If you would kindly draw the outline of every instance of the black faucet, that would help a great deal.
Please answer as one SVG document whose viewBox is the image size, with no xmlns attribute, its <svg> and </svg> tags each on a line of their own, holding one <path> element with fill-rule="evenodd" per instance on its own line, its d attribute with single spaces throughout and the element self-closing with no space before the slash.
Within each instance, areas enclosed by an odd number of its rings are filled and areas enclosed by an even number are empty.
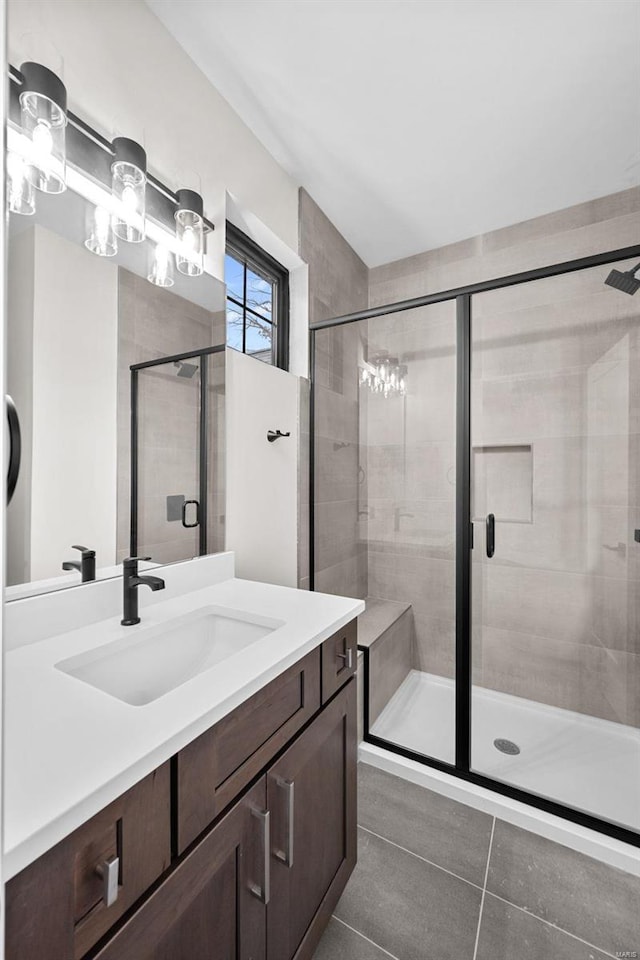
<svg viewBox="0 0 640 960">
<path fill-rule="evenodd" d="M 123 618 L 120 623 L 125 626 L 138 624 L 140 620 L 138 613 L 138 586 L 147 585 L 154 592 L 165 588 L 165 581 L 158 577 L 152 576 L 139 576 L 138 571 L 138 564 L 139 560 L 148 561 L 151 557 L 133 557 L 123 560 Z"/>
<path fill-rule="evenodd" d="M 72 548 L 81 552 L 81 561 L 67 561 L 63 562 L 62 567 L 63 571 L 76 570 L 81 573 L 81 580 L 83 583 L 95 581 L 96 577 L 96 552 L 80 545 L 73 545 Z"/>
</svg>

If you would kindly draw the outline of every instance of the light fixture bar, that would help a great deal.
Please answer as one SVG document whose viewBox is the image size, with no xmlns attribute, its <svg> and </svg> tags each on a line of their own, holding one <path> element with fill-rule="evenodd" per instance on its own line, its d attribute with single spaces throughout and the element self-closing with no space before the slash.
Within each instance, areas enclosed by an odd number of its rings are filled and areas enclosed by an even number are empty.
<svg viewBox="0 0 640 960">
<path fill-rule="evenodd" d="M 110 168 L 114 157 L 112 143 L 71 110 L 67 110 L 67 174 L 71 173 L 68 163 L 88 171 L 89 175 L 103 182 L 107 190 L 110 186 L 111 178 Z M 178 205 L 178 195 L 153 174 L 147 172 L 147 186 L 152 189 L 147 192 L 147 215 L 165 224 L 167 230 L 174 230 L 174 215 Z M 9 116 L 16 125 L 20 125 L 20 112 L 19 95 L 25 82 L 21 71 L 9 64 L 8 73 L 10 81 Z M 215 230 L 214 223 L 202 215 L 204 233 L 209 233 Z M 72 188 L 68 174 L 67 183 Z"/>
</svg>

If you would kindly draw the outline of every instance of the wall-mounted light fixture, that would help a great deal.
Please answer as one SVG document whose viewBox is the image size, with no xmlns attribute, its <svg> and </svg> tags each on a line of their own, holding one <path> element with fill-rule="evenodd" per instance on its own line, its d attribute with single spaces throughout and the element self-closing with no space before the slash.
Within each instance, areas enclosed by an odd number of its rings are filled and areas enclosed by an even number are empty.
<svg viewBox="0 0 640 960">
<path fill-rule="evenodd" d="M 21 67 L 23 83 L 19 98 L 21 110 L 21 123 L 23 134 L 27 137 L 28 154 L 25 158 L 28 162 L 27 177 L 38 190 L 47 193 L 60 193 L 66 189 L 66 149 L 65 134 L 67 122 L 67 94 L 65 86 L 57 75 L 47 68 L 35 62 L 24 62 Z"/>
<path fill-rule="evenodd" d="M 147 158 L 143 147 L 134 140 L 118 136 L 112 143 L 78 116 L 68 110 L 66 88 L 58 76 L 42 65 L 27 60 L 19 70 L 9 66 L 9 117 L 6 133 L 7 155 L 7 203 L 10 213 L 32 215 L 37 211 L 37 190 L 54 193 L 68 189 L 89 203 L 85 247 L 98 256 L 111 257 L 118 253 L 118 238 L 137 244 L 148 238 L 154 246 L 147 274 L 149 281 L 160 286 L 171 286 L 174 282 L 176 264 L 184 276 L 197 277 L 203 273 L 206 234 L 214 230 L 214 224 L 204 216 L 202 195 L 189 189 L 175 192 L 147 171 Z"/>
<path fill-rule="evenodd" d="M 147 279 L 154 285 L 162 287 L 170 287 L 174 285 L 174 276 L 173 257 L 168 247 L 158 242 L 153 250 L 151 257 L 151 262 L 149 272 Z"/>
<path fill-rule="evenodd" d="M 114 157 L 111 165 L 112 177 L 112 192 L 117 211 L 114 227 L 115 235 L 124 240 L 135 243 L 144 241 L 146 235 L 145 226 L 145 202 L 147 157 L 144 149 L 136 142 L 123 136 L 113 140 Z"/>
<path fill-rule="evenodd" d="M 204 236 L 203 211 L 203 198 L 199 193 L 186 189 L 179 189 L 176 194 L 177 208 L 175 215 L 176 227 L 176 238 L 178 242 L 178 251 L 176 257 L 177 267 L 180 272 L 187 276 L 200 276 L 203 272 Z"/>
<path fill-rule="evenodd" d="M 10 212 L 22 215 L 35 215 L 35 189 L 28 175 L 28 166 L 24 157 L 13 151 L 8 151 L 7 160 L 7 193 Z"/>
<path fill-rule="evenodd" d="M 96 255 L 106 257 L 114 256 L 117 252 L 117 240 L 114 231 L 112 217 L 109 211 L 103 206 L 98 205 L 91 210 L 89 232 L 85 244 L 86 248 Z"/>
</svg>

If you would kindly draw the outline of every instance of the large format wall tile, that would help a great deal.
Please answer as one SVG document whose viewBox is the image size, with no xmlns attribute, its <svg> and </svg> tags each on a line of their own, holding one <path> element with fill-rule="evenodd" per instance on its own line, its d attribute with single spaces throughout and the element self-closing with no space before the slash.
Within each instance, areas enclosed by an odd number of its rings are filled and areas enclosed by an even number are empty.
<svg viewBox="0 0 640 960">
<path fill-rule="evenodd" d="M 556 925 L 609 953 L 637 950 L 640 943 L 640 879 L 503 821 L 496 820 L 487 881 L 488 890 L 535 915 Z"/>
<path fill-rule="evenodd" d="M 360 829 L 358 864 L 335 912 L 337 917 L 401 960 L 471 960 L 473 951 L 481 899 L 481 889 L 455 877 L 388 842 Z"/>
<path fill-rule="evenodd" d="M 483 885 L 492 825 L 491 816 L 388 773 L 366 763 L 359 763 L 358 770 L 359 825 L 479 886 Z"/>
<path fill-rule="evenodd" d="M 410 602 L 416 612 L 423 612 L 432 617 L 445 620 L 450 619 L 455 614 L 455 565 L 453 561 L 374 552 L 369 554 L 369 584 L 371 596 Z"/>
<path fill-rule="evenodd" d="M 617 650 L 637 651 L 638 593 L 637 583 L 627 580 L 606 579 L 585 574 L 566 573 L 559 571 L 516 567 L 499 563 L 497 546 L 496 555 L 492 561 L 475 564 L 473 585 L 476 594 L 482 593 L 481 615 L 484 626 L 577 643 L 598 645 Z M 496 540 L 500 536 L 497 525 Z"/>
<path fill-rule="evenodd" d="M 413 667 L 413 620 L 411 610 L 402 613 L 369 647 L 370 680 L 369 723 L 371 727 Z"/>
<path fill-rule="evenodd" d="M 474 684 L 546 704 L 580 712 L 612 721 L 637 725 L 639 695 L 634 684 L 638 682 L 638 658 L 634 655 L 606 650 L 598 646 L 541 637 L 515 631 L 506 631 L 480 625 L 474 630 L 472 652 Z"/>
<path fill-rule="evenodd" d="M 318 332 L 315 337 L 315 494 L 316 503 L 332 504 L 325 508 L 320 522 L 316 519 L 316 555 L 315 588 L 327 592 L 364 597 L 367 593 L 366 551 L 360 547 L 357 517 L 360 496 L 357 452 L 360 420 L 357 371 L 358 331 L 353 327 L 342 327 Z M 309 267 L 309 309 L 311 322 L 365 309 L 368 299 L 368 269 L 310 196 L 301 188 L 299 196 L 299 253 Z M 300 542 L 298 558 L 299 571 L 304 572 L 308 565 L 308 545 Z M 308 414 L 301 408 L 301 432 L 305 431 Z M 338 539 L 337 528 L 345 520 L 345 509 L 350 513 Z M 337 501 L 350 501 L 350 507 L 337 505 Z M 307 519 L 301 510 L 299 521 Z M 349 518 L 353 511 L 356 523 Z"/>
</svg>

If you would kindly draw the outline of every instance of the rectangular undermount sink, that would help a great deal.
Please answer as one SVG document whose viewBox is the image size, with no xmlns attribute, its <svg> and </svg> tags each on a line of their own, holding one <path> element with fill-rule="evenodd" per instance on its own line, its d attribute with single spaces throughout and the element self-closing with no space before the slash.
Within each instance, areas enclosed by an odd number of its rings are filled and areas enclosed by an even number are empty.
<svg viewBox="0 0 640 960">
<path fill-rule="evenodd" d="M 55 665 L 59 670 L 134 706 L 146 705 L 258 641 L 283 625 L 284 621 L 250 615 L 223 608 L 207 607 L 161 625 L 133 628 L 130 635 L 96 649 L 61 661 Z"/>
</svg>

